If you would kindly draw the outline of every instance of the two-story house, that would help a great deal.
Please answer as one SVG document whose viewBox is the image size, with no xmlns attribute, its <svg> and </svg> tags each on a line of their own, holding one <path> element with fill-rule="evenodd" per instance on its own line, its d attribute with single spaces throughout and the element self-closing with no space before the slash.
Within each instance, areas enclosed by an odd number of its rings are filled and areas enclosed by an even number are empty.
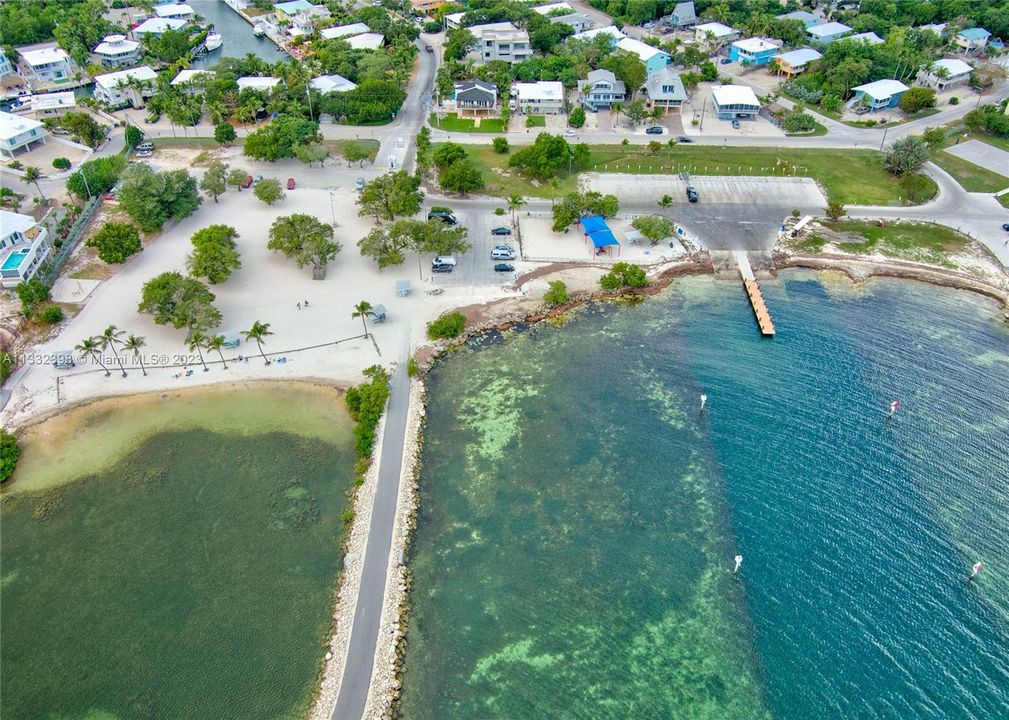
<svg viewBox="0 0 1009 720">
<path fill-rule="evenodd" d="M 312 34 L 317 24 L 324 23 L 332 18 L 332 13 L 325 5 L 315 5 L 292 16 L 291 17 L 291 23 L 287 30 L 288 34 L 294 37 Z"/>
<path fill-rule="evenodd" d="M 616 45 L 616 43 L 627 36 L 615 26 L 611 25 L 574 34 L 568 39 L 574 41 L 592 41 L 596 37 L 600 35 L 604 35 L 609 37 L 611 47 Z"/>
<path fill-rule="evenodd" d="M 343 38 L 370 32 L 370 28 L 367 24 L 358 22 L 346 25 L 332 27 L 321 30 L 320 34 L 324 39 L 329 40 Z"/>
<path fill-rule="evenodd" d="M 123 35 L 111 35 L 105 37 L 103 41 L 94 48 L 93 53 L 96 63 L 106 67 L 127 67 L 137 63 L 140 55 L 140 42 L 129 40 Z"/>
<path fill-rule="evenodd" d="M 73 66 L 70 57 L 62 48 L 54 47 L 49 47 L 40 49 L 19 51 L 25 70 L 26 78 L 34 85 L 50 83 L 55 84 L 61 84 L 69 82 L 73 75 Z"/>
<path fill-rule="evenodd" d="M 650 101 L 653 107 L 664 107 L 668 113 L 670 109 L 679 109 L 689 98 L 680 76 L 670 65 L 662 70 L 648 77 L 646 84 L 646 90 Z"/>
<path fill-rule="evenodd" d="M 851 88 L 855 93 L 855 101 L 863 103 L 872 112 L 897 107 L 904 92 L 908 91 L 908 86 L 899 81 L 891 79 L 884 79 Z"/>
<path fill-rule="evenodd" d="M 576 12 L 563 15 L 552 16 L 548 18 L 552 23 L 559 24 L 565 24 L 571 27 L 576 34 L 587 31 L 592 28 L 593 23 L 591 17 L 584 13 Z"/>
<path fill-rule="evenodd" d="M 739 39 L 740 32 L 730 27 L 718 22 L 709 22 L 694 26 L 694 38 L 696 43 L 706 45 L 709 47 L 720 47 L 726 43 Z"/>
<path fill-rule="evenodd" d="M 3 288 L 12 289 L 20 283 L 32 279 L 51 251 L 51 246 L 46 228 L 37 224 L 33 217 L 0 209 L 0 284 Z"/>
<path fill-rule="evenodd" d="M 755 119 L 760 110 L 760 102 L 753 90 L 749 87 L 736 85 L 723 85 L 714 87 L 711 92 L 714 109 L 717 115 L 721 119 L 733 120 L 738 119 Z"/>
<path fill-rule="evenodd" d="M 171 19 L 181 19 L 187 21 L 192 20 L 195 14 L 194 9 L 189 5 L 178 3 L 169 3 L 154 6 L 155 15 L 160 18 Z"/>
<path fill-rule="evenodd" d="M 597 111 L 601 109 L 609 109 L 614 102 L 624 102 L 627 97 L 625 83 L 617 79 L 613 72 L 603 69 L 598 69 L 589 72 L 586 78 L 579 81 L 580 94 L 579 99 L 582 106 L 592 111 Z"/>
<path fill-rule="evenodd" d="M 627 37 L 620 40 L 616 46 L 617 48 L 637 55 L 645 65 L 647 75 L 649 76 L 658 72 L 666 67 L 671 61 L 671 56 L 664 51 L 658 48 L 647 44 L 635 39 Z"/>
<path fill-rule="evenodd" d="M 476 40 L 476 51 L 480 61 L 485 62 L 500 60 L 514 64 L 530 59 L 533 53 L 529 40 L 529 36 L 526 30 L 518 28 L 510 22 L 502 22 L 482 25 L 478 25 L 467 28 Z"/>
<path fill-rule="evenodd" d="M 805 71 L 808 67 L 810 63 L 823 58 L 822 54 L 816 50 L 811 48 L 802 48 L 773 55 L 771 66 L 773 70 L 789 77 L 792 77 Z"/>
<path fill-rule="evenodd" d="M 76 108 L 76 96 L 72 90 L 41 94 L 36 94 L 31 97 L 31 110 L 36 120 L 43 120 L 47 118 L 59 118 Z"/>
<path fill-rule="evenodd" d="M 170 30 L 179 30 L 187 25 L 186 21 L 181 19 L 167 18 L 150 18 L 134 28 L 132 32 L 135 38 L 142 41 L 147 35 L 160 36 Z"/>
<path fill-rule="evenodd" d="M 100 102 L 105 102 L 110 108 L 120 108 L 128 106 L 135 108 L 143 107 L 146 99 L 154 94 L 157 74 L 150 66 L 137 67 L 97 76 L 95 78 L 94 98 Z"/>
<path fill-rule="evenodd" d="M 496 85 L 481 80 L 466 80 L 457 82 L 454 85 L 452 100 L 454 100 L 458 111 L 468 110 L 477 111 L 482 110 L 490 112 L 496 108 L 498 96 Z"/>
<path fill-rule="evenodd" d="M 0 150 L 12 159 L 16 150 L 30 146 L 32 142 L 41 141 L 44 145 L 47 132 L 42 123 L 33 119 L 5 112 L 0 112 Z"/>
<path fill-rule="evenodd" d="M 969 53 L 983 49 L 986 45 L 991 34 L 988 30 L 978 27 L 963 29 L 953 37 L 953 42 L 962 50 L 966 53 Z"/>
<path fill-rule="evenodd" d="M 804 29 L 823 23 L 824 19 L 808 11 L 802 10 L 797 10 L 776 16 L 776 19 L 786 21 L 793 20 L 798 21 L 803 23 Z"/>
<path fill-rule="evenodd" d="M 806 31 L 811 41 L 825 43 L 829 43 L 851 34 L 854 30 L 845 24 L 837 22 L 827 22 L 809 27 Z"/>
<path fill-rule="evenodd" d="M 972 66 L 960 59 L 941 59 L 934 62 L 930 68 L 923 70 L 919 73 L 919 82 L 923 85 L 934 88 L 938 93 L 950 88 L 964 84 L 968 81 L 973 70 Z"/>
<path fill-rule="evenodd" d="M 562 83 L 558 81 L 540 81 L 531 83 L 516 83 L 514 87 L 516 91 L 516 98 L 518 107 L 521 112 L 527 114 L 561 114 L 564 109 L 564 92 Z"/>
<path fill-rule="evenodd" d="M 735 41 L 730 47 L 729 60 L 737 61 L 745 65 L 765 65 L 776 55 L 781 45 L 780 41 L 754 37 Z"/>
</svg>

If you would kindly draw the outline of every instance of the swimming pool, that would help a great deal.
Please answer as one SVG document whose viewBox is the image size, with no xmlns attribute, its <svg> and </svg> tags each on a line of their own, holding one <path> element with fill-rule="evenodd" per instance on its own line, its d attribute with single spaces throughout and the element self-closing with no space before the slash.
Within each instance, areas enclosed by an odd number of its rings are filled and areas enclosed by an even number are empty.
<svg viewBox="0 0 1009 720">
<path fill-rule="evenodd" d="M 19 267 L 30 250 L 26 248 L 12 253 L 6 258 L 2 266 L 1 270 L 13 270 Z"/>
</svg>

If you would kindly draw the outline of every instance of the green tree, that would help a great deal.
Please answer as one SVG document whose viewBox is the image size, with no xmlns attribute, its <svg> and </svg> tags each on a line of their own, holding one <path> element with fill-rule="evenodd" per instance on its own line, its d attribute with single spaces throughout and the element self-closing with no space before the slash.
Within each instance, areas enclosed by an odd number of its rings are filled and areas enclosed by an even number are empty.
<svg viewBox="0 0 1009 720">
<path fill-rule="evenodd" d="M 919 171 L 928 158 L 928 146 L 922 137 L 912 135 L 895 140 L 884 153 L 883 166 L 890 173 L 899 177 Z"/>
<path fill-rule="evenodd" d="M 648 283 L 645 271 L 639 266 L 624 262 L 618 262 L 613 265 L 611 271 L 600 278 L 600 286 L 606 290 L 617 290 L 625 287 L 636 288 L 645 287 Z"/>
<path fill-rule="evenodd" d="M 659 207 L 667 208 L 671 207 L 674 203 L 672 196 L 668 194 L 664 194 L 658 202 Z"/>
<path fill-rule="evenodd" d="M 256 320 L 250 329 L 242 332 L 246 341 L 253 340 L 257 343 L 257 346 L 264 360 L 266 365 L 270 365 L 271 361 L 266 357 L 262 347 L 266 337 L 273 335 L 269 323 L 262 323 Z"/>
<path fill-rule="evenodd" d="M 271 161 L 294 156 L 296 146 L 310 142 L 321 142 L 317 123 L 300 118 L 284 115 L 280 115 L 268 125 L 248 135 L 242 151 L 246 156 L 260 160 Z"/>
<path fill-rule="evenodd" d="M 577 107 L 569 114 L 568 121 L 569 125 L 574 128 L 582 128 L 586 121 L 586 117 L 585 110 L 581 107 Z"/>
<path fill-rule="evenodd" d="M 366 340 L 369 336 L 369 331 L 366 321 L 367 315 L 371 312 L 372 308 L 371 304 L 363 300 L 353 307 L 352 319 L 360 316 L 364 330 L 364 336 Z"/>
<path fill-rule="evenodd" d="M 296 213 L 278 218 L 271 227 L 267 247 L 280 252 L 295 261 L 299 268 L 309 265 L 313 266 L 313 279 L 321 280 L 326 277 L 327 265 L 342 250 L 342 245 L 333 239 L 334 231 L 332 226 L 322 223 L 315 217 L 305 214 Z"/>
<path fill-rule="evenodd" d="M 99 258 L 103 261 L 110 264 L 122 264 L 131 256 L 142 249 L 141 239 L 136 227 L 129 223 L 107 222 L 97 233 L 87 240 L 86 245 L 97 249 Z"/>
<path fill-rule="evenodd" d="M 429 155 L 431 148 L 431 131 L 427 126 L 423 126 L 418 133 L 415 140 L 417 164 L 422 168 L 426 168 L 429 164 Z"/>
<path fill-rule="evenodd" d="M 939 149 L 945 141 L 945 130 L 941 127 L 928 127 L 922 133 L 922 138 L 931 150 Z"/>
<path fill-rule="evenodd" d="M 214 160 L 209 164 L 199 185 L 200 189 L 205 193 L 213 198 L 214 202 L 218 204 L 218 197 L 226 191 L 227 187 L 228 169 L 228 165 L 218 160 Z"/>
<path fill-rule="evenodd" d="M 37 278 L 33 278 L 29 280 L 20 282 L 15 286 L 15 293 L 21 302 L 23 315 L 27 318 L 31 318 L 34 313 L 36 307 L 41 303 L 48 301 L 50 298 L 50 288 Z"/>
<path fill-rule="evenodd" d="M 221 320 L 221 314 L 213 305 L 214 295 L 197 279 L 185 276 L 177 272 L 164 272 L 148 281 L 143 287 L 138 312 L 151 315 L 157 325 L 171 325 L 176 328 L 200 329 L 205 331 L 218 326 Z"/>
<path fill-rule="evenodd" d="M 132 353 L 133 358 L 139 361 L 142 371 L 143 376 L 147 377 L 146 369 L 143 360 L 142 349 L 146 344 L 145 338 L 130 334 L 123 343 L 123 349 Z"/>
<path fill-rule="evenodd" d="M 235 241 L 239 234 L 233 227 L 221 224 L 217 224 L 203 228 L 194 233 L 191 240 L 194 249 L 187 259 L 187 268 L 194 277 L 206 278 L 212 285 L 226 281 L 232 272 L 241 268 L 240 255 Z"/>
<path fill-rule="evenodd" d="M 72 165 L 69 159 L 62 157 L 58 157 L 53 160 L 52 164 L 55 169 L 62 171 L 69 170 Z"/>
<path fill-rule="evenodd" d="M 79 138 L 81 142 L 92 148 L 97 148 L 105 138 L 107 128 L 95 121 L 90 114 L 83 112 L 66 112 L 60 120 L 61 126 L 69 132 L 71 136 Z"/>
<path fill-rule="evenodd" d="M 116 154 L 82 163 L 76 172 L 70 175 L 66 184 L 68 191 L 81 199 L 87 199 L 101 195 L 111 190 L 119 180 L 127 164 L 126 158 L 120 154 Z"/>
<path fill-rule="evenodd" d="M 272 178 L 268 178 L 259 182 L 254 186 L 253 191 L 256 197 L 268 205 L 274 204 L 285 198 L 286 194 L 283 190 L 279 180 Z"/>
<path fill-rule="evenodd" d="M 439 173 L 439 184 L 442 189 L 459 192 L 464 195 L 469 192 L 484 188 L 484 182 L 481 172 L 468 160 L 459 160 L 443 168 Z"/>
<path fill-rule="evenodd" d="M 23 171 L 23 180 L 27 183 L 31 183 L 35 185 L 39 195 L 44 201 L 45 197 L 42 192 L 39 181 L 42 176 L 41 172 L 38 167 L 30 166 L 26 166 Z"/>
<path fill-rule="evenodd" d="M 427 325 L 427 335 L 430 340 L 447 339 L 458 337 L 465 330 L 466 322 L 465 316 L 459 312 L 452 312 L 441 316 Z"/>
<path fill-rule="evenodd" d="M 553 306 L 561 305 L 567 303 L 569 299 L 569 295 L 565 283 L 559 280 L 555 280 L 548 283 L 548 289 L 544 295 L 544 300 L 548 305 Z"/>
<path fill-rule="evenodd" d="M 440 169 L 443 169 L 458 161 L 467 159 L 467 154 L 465 148 L 459 144 L 450 142 L 446 142 L 439 145 L 435 150 L 433 156 L 434 165 Z"/>
<path fill-rule="evenodd" d="M 507 199 L 508 208 L 511 213 L 512 220 L 514 221 L 516 211 L 527 203 L 521 195 L 516 194 L 512 194 Z"/>
<path fill-rule="evenodd" d="M 19 446 L 14 435 L 10 434 L 5 430 L 0 430 L 0 483 L 5 482 L 13 475 L 20 452 Z"/>
<path fill-rule="evenodd" d="M 561 168 L 566 169 L 574 160 L 574 153 L 570 146 L 564 138 L 546 133 L 540 133 L 532 145 L 527 146 L 512 154 L 509 160 L 509 167 L 518 168 L 524 173 L 540 181 L 545 181 L 555 176 Z"/>
<path fill-rule="evenodd" d="M 210 351 L 217 351 L 222 361 L 223 369 L 228 369 L 223 353 L 223 350 L 226 345 L 226 338 L 222 335 L 216 334 L 206 340 L 205 347 Z"/>
<path fill-rule="evenodd" d="M 134 148 L 142 142 L 143 142 L 144 134 L 139 128 L 134 125 L 130 125 L 128 124 L 125 129 L 124 134 L 126 145 L 130 148 Z"/>
<path fill-rule="evenodd" d="M 349 140 L 345 140 L 339 145 L 340 153 L 349 163 L 372 159 L 372 153 L 365 144 L 357 141 Z"/>
<path fill-rule="evenodd" d="M 502 136 L 493 137 L 492 146 L 495 152 L 499 154 L 505 154 L 509 152 L 509 144 L 507 138 Z"/>
<path fill-rule="evenodd" d="M 653 246 L 658 244 L 662 240 L 666 238 L 671 237 L 675 234 L 675 224 L 669 219 L 664 217 L 652 215 L 637 217 L 632 222 L 632 226 L 643 234 L 650 242 Z"/>
<path fill-rule="evenodd" d="M 210 371 L 207 365 L 203 355 L 202 350 L 209 338 L 199 329 L 194 329 L 189 335 L 186 341 L 187 349 L 191 352 L 196 351 L 205 372 Z"/>
<path fill-rule="evenodd" d="M 112 374 L 102 361 L 101 354 L 101 348 L 99 342 L 92 338 L 86 338 L 79 343 L 75 348 L 76 351 L 81 353 L 85 359 L 94 359 L 105 372 L 107 378 Z"/>
<path fill-rule="evenodd" d="M 836 221 L 845 215 L 846 211 L 845 207 L 840 203 L 836 201 L 829 201 L 825 210 L 825 214 L 831 219 Z"/>
<path fill-rule="evenodd" d="M 127 377 L 127 373 L 117 350 L 117 346 L 123 342 L 121 338 L 125 331 L 118 330 L 115 325 L 109 325 L 102 333 L 94 338 L 103 353 L 107 348 L 112 350 L 114 357 L 122 372 L 122 377 Z"/>
<path fill-rule="evenodd" d="M 420 178 L 401 170 L 396 172 L 387 173 L 369 182 L 358 195 L 359 216 L 372 216 L 378 221 L 391 221 L 398 216 L 411 216 L 419 212 L 424 195 L 419 190 Z"/>
<path fill-rule="evenodd" d="M 215 125 L 214 135 L 215 141 L 222 145 L 227 146 L 232 144 L 237 139 L 237 134 L 234 127 L 229 122 L 222 122 Z"/>
<path fill-rule="evenodd" d="M 637 91 L 644 85 L 647 75 L 645 66 L 638 55 L 622 50 L 613 53 L 602 62 L 601 67 L 611 71 L 620 80 L 624 82 L 629 95 L 633 98 Z"/>
<path fill-rule="evenodd" d="M 311 167 L 314 162 L 322 163 L 329 155 L 329 151 L 327 147 L 320 142 L 310 142 L 294 147 L 295 154 L 299 161 L 306 164 Z"/>
<path fill-rule="evenodd" d="M 934 108 L 936 103 L 936 94 L 934 89 L 923 87 L 911 87 L 902 94 L 899 104 L 900 109 L 907 114 L 913 114 L 927 108 Z"/>
<path fill-rule="evenodd" d="M 421 254 L 450 255 L 465 253 L 470 248 L 465 227 L 459 226 L 448 226 L 436 220 L 425 221 L 410 219 L 401 219 L 384 228 L 376 228 L 369 232 L 358 244 L 361 254 L 376 260 L 380 269 L 389 266 L 402 264 L 404 260 L 404 250 L 411 250 L 417 253 L 419 263 Z"/>
<path fill-rule="evenodd" d="M 600 215 L 604 217 L 613 217 L 619 210 L 619 202 L 615 195 L 603 195 L 597 192 L 592 191 L 584 193 L 570 193 L 564 196 L 559 202 L 555 203 L 552 211 L 553 217 L 553 231 L 560 232 L 583 216 Z"/>
<path fill-rule="evenodd" d="M 199 206 L 202 200 L 198 192 L 196 179 L 185 170 L 157 172 L 145 164 L 132 164 L 124 171 L 118 195 L 119 205 L 140 227 L 145 232 L 149 233 L 159 230 L 168 219 L 180 220 L 192 214 Z"/>
<path fill-rule="evenodd" d="M 226 178 L 226 183 L 229 185 L 239 189 L 244 185 L 248 178 L 248 174 L 246 170 L 238 168 L 230 169 Z"/>
<path fill-rule="evenodd" d="M 647 118 L 648 111 L 643 100 L 638 99 L 625 104 L 621 107 L 620 111 L 631 123 L 635 127 Z"/>
</svg>

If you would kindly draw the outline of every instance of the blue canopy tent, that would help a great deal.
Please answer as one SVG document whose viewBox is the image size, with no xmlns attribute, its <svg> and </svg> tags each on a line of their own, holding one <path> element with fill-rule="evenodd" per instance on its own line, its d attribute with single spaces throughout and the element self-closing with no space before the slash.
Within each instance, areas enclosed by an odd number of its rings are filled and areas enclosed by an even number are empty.
<svg viewBox="0 0 1009 720">
<path fill-rule="evenodd" d="M 580 223 L 583 228 L 583 232 L 586 237 L 592 241 L 596 255 L 606 252 L 606 248 L 610 246 L 617 246 L 619 256 L 619 249 L 620 243 L 618 242 L 602 216 L 590 216 L 581 218 Z"/>
</svg>

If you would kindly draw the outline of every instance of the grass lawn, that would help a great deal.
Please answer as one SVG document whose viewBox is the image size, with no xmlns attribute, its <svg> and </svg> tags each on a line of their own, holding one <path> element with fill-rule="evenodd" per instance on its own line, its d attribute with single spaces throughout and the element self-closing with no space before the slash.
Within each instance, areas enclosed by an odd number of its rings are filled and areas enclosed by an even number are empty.
<svg viewBox="0 0 1009 720">
<path fill-rule="evenodd" d="M 628 145 L 592 145 L 588 171 L 651 174 L 675 174 L 684 170 L 697 175 L 808 176 L 820 182 L 829 198 L 846 205 L 857 204 L 898 205 L 907 193 L 897 179 L 883 170 L 880 152 L 869 150 L 794 149 L 707 146 L 679 144 L 652 155 L 645 147 Z M 534 197 L 555 197 L 575 189 L 575 178 L 565 172 L 557 173 L 556 187 L 546 184 L 534 185 L 513 171 L 510 176 L 502 176 L 499 170 L 506 169 L 510 154 L 497 154 L 488 146 L 467 146 L 467 151 L 483 172 L 488 194 L 508 195 L 514 193 Z"/>
<path fill-rule="evenodd" d="M 156 149 L 165 147 L 182 148 L 202 149 L 209 148 L 223 148 L 224 146 L 220 144 L 212 137 L 156 137 L 149 140 L 154 143 Z M 240 146 L 244 144 L 244 138 L 238 138 L 230 144 Z"/>
<path fill-rule="evenodd" d="M 456 113 L 447 113 L 443 118 L 439 120 L 436 113 L 431 113 L 429 120 L 430 126 L 449 132 L 499 133 L 504 132 L 504 121 L 500 118 L 481 118 L 478 126 L 473 118 L 459 118 Z"/>
<path fill-rule="evenodd" d="M 924 223 L 893 223 L 881 228 L 871 221 L 852 221 L 824 222 L 825 226 L 835 231 L 857 233 L 865 238 L 866 242 L 839 243 L 838 247 L 847 252 L 865 254 L 878 252 L 889 257 L 950 267 L 956 266 L 948 256 L 963 250 L 969 242 L 968 238 L 948 228 Z"/>
<path fill-rule="evenodd" d="M 951 174 L 964 189 L 970 192 L 996 192 L 1009 187 L 1009 178 L 958 157 L 942 150 L 932 153 L 932 160 L 947 172 Z"/>
<path fill-rule="evenodd" d="M 371 139 L 363 139 L 355 140 L 346 139 L 342 140 L 330 141 L 325 143 L 328 148 L 346 158 L 345 152 L 348 147 L 352 148 L 356 145 L 362 150 L 368 152 L 368 158 L 369 162 L 374 162 L 380 147 L 380 141 Z"/>
<path fill-rule="evenodd" d="M 786 137 L 796 137 L 819 136 L 826 135 L 828 131 L 826 127 L 815 121 L 814 129 L 810 132 L 804 132 L 786 133 Z"/>
<path fill-rule="evenodd" d="M 526 121 L 526 127 L 546 127 L 546 121 L 545 116 L 541 115 L 528 115 Z"/>
<path fill-rule="evenodd" d="M 1000 204 L 1008 209 L 1009 209 L 1009 194 L 1005 194 L 998 197 Z"/>
</svg>

